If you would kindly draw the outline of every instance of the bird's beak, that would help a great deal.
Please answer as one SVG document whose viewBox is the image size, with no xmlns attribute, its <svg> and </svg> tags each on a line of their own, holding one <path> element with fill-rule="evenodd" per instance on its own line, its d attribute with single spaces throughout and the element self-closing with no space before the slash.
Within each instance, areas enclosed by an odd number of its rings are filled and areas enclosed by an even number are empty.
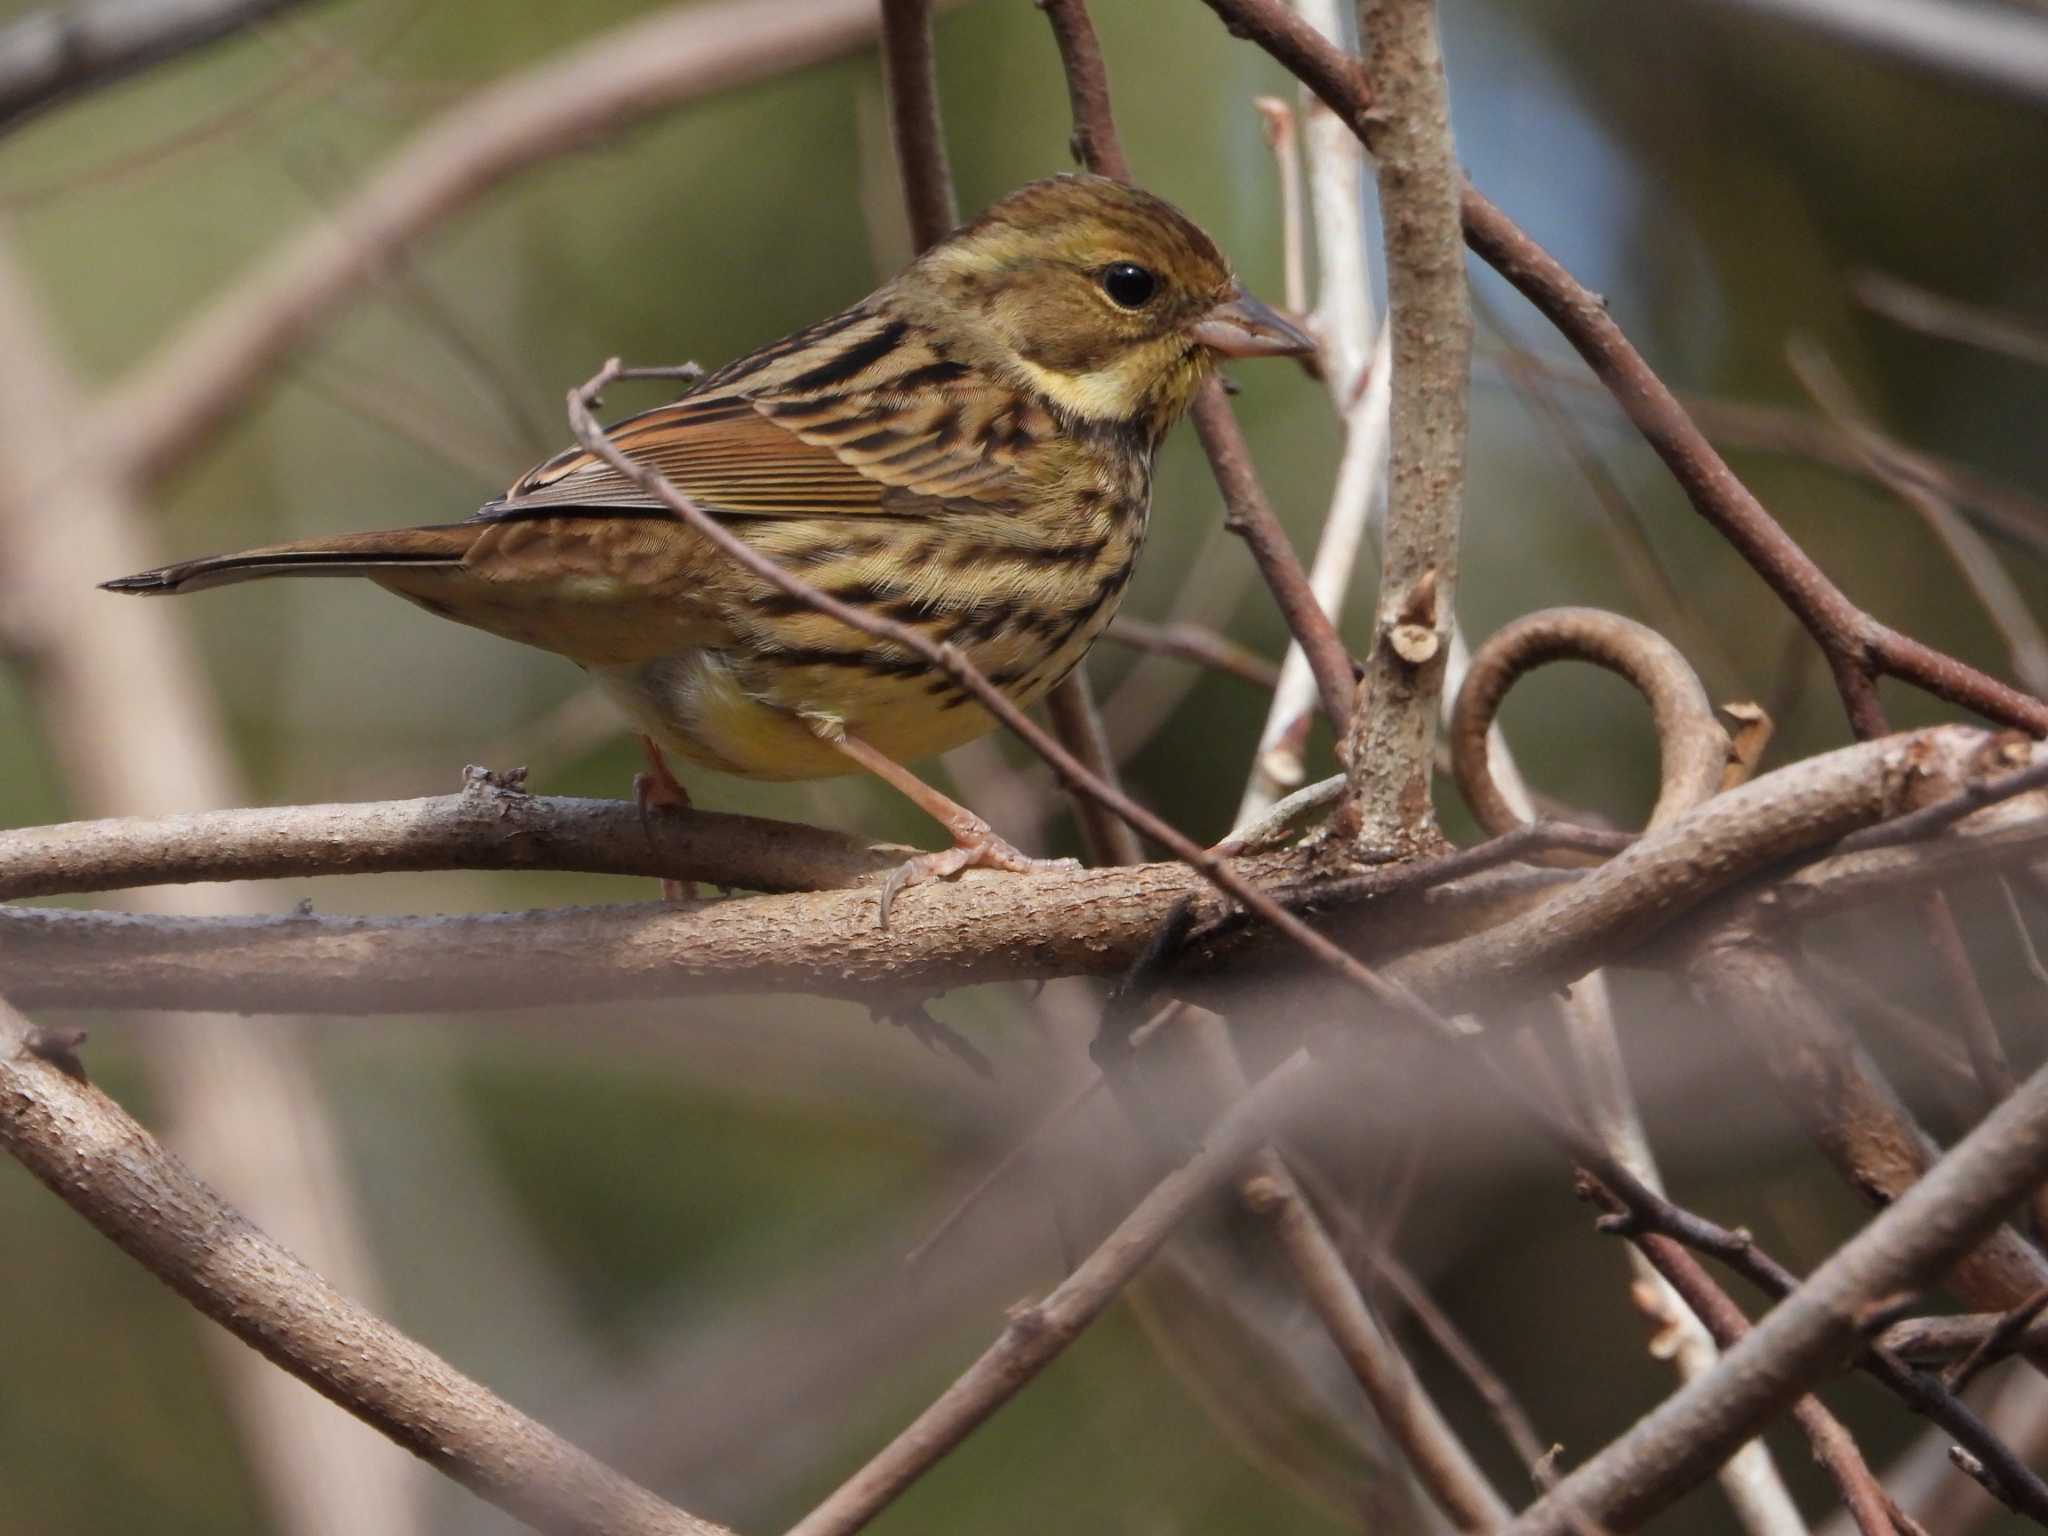
<svg viewBox="0 0 2048 1536">
<path fill-rule="evenodd" d="M 1210 309 L 1191 331 L 1196 341 L 1228 357 L 1311 355 L 1317 350 L 1315 342 L 1296 325 L 1239 287 L 1224 300 Z"/>
</svg>

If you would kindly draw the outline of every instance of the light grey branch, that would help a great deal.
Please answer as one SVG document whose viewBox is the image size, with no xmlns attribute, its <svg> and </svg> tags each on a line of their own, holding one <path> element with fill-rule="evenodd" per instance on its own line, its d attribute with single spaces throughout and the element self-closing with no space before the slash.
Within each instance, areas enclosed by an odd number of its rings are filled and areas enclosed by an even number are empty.
<svg viewBox="0 0 2048 1536">
<path fill-rule="evenodd" d="M 78 0 L 75 4 L 33 12 L 0 28 L 0 133 L 5 133 L 41 111 L 115 83 L 160 62 L 212 43 L 303 0 Z"/>
<path fill-rule="evenodd" d="M 2048 105 L 2048 22 L 2027 16 L 2013 7 L 1946 0 L 1718 0 L 1724 6 L 1784 23 L 1875 55 L 2039 105 Z"/>
</svg>

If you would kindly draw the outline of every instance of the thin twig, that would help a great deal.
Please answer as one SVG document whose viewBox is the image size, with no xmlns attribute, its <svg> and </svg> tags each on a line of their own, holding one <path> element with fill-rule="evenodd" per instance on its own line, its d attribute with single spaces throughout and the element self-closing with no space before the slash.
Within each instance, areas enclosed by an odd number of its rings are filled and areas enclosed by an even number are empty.
<svg viewBox="0 0 2048 1536">
<path fill-rule="evenodd" d="M 1961 1394 L 1984 1368 L 1997 1362 L 2017 1348 L 2028 1327 L 2048 1304 L 2048 1284 L 2002 1316 L 1971 1352 L 1943 1373 L 1943 1385 L 1952 1393 Z"/>
<path fill-rule="evenodd" d="M 1390 335 L 1374 314 L 1361 195 L 1364 166 L 1363 148 L 1349 130 L 1302 90 L 1311 207 L 1316 239 L 1319 297 L 1309 326 L 1319 343 L 1318 362 L 1344 433 L 1344 447 L 1309 573 L 1310 587 L 1333 623 L 1340 620 L 1375 509 L 1383 498 L 1390 405 Z M 1262 727 L 1254 763 L 1235 818 L 1238 826 L 1252 820 L 1303 779 L 1303 723 L 1316 693 L 1315 678 L 1299 644 L 1287 648 L 1279 686 Z M 1302 0 L 1302 15 L 1333 39 L 1343 35 L 1347 7 L 1338 0 Z"/>
<path fill-rule="evenodd" d="M 1207 626 L 1184 622 L 1157 624 L 1119 616 L 1105 633 L 1108 640 L 1147 652 L 1178 658 L 1236 678 L 1264 690 L 1274 689 L 1279 679 L 1279 669 L 1263 657 Z"/>
<path fill-rule="evenodd" d="M 947 160 L 933 55 L 932 0 L 882 0 L 882 55 L 895 150 L 914 246 L 920 251 L 944 238 L 959 222 Z"/>
<path fill-rule="evenodd" d="M 1618 1528 L 1641 1524 L 1707 1475 L 1728 1453 L 1803 1395 L 1860 1341 L 1854 1320 L 1862 1308 L 1880 1298 L 1916 1288 L 1942 1273 L 1994 1225 L 2008 1206 L 2048 1174 L 2048 1069 L 2042 1069 L 1980 1124 L 1922 1179 L 1835 1253 L 1765 1316 L 1713 1371 L 1685 1386 L 1573 1472 L 1506 1529 L 1513 1536 L 1570 1536 L 1573 1507 Z"/>
<path fill-rule="evenodd" d="M 2048 368 L 2048 330 L 2020 318 L 1967 304 L 1887 274 L 1867 270 L 1853 275 L 1850 289 L 1860 304 L 1900 325 L 1933 336 L 1951 340 Z"/>
<path fill-rule="evenodd" d="M 1503 1525 L 1511 1513 L 1430 1399 L 1408 1363 L 1371 1314 L 1329 1236 L 1277 1154 L 1268 1148 L 1255 1158 L 1253 1176 L 1244 1184 L 1243 1197 L 1249 1209 L 1269 1220 L 1301 1288 L 1378 1413 L 1381 1424 L 1407 1454 L 1408 1460 L 1443 1511 L 1461 1532 L 1490 1532 Z"/>
<path fill-rule="evenodd" d="M 1158 1184 L 1060 1286 L 1038 1302 L 1017 1305 L 998 1340 L 888 1445 L 793 1528 L 788 1536 L 845 1536 L 861 1527 L 1021 1390 L 1100 1314 L 1196 1205 L 1231 1178 L 1276 1125 L 1287 1123 L 1316 1085 L 1317 1072 L 1307 1055 L 1298 1053 L 1276 1069 L 1211 1128 L 1195 1156 Z"/>
<path fill-rule="evenodd" d="M 1349 714 L 1354 682 L 1349 654 L 1308 585 L 1306 575 L 1257 478 L 1244 437 L 1218 381 L 1212 378 L 1199 389 L 1190 414 L 1225 501 L 1227 528 L 1244 539 L 1289 628 L 1308 655 L 1327 714 L 1341 729 Z M 1084 0 L 1036 0 L 1050 21 L 1068 85 L 1074 124 L 1072 146 L 1076 159 L 1093 172 L 1126 181 L 1133 179 L 1115 127 L 1105 64 Z"/>
</svg>

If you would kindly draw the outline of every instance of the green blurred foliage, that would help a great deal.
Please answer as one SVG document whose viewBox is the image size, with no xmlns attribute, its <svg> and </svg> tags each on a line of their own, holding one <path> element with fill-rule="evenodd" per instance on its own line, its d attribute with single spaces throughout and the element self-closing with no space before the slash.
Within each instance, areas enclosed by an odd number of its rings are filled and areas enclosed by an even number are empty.
<svg viewBox="0 0 2048 1536">
<path fill-rule="evenodd" d="M 573 1406 L 571 1359 L 632 1368 L 796 1273 L 821 1274 L 1009 1149 L 1075 1039 L 995 990 L 938 1005 L 1000 1061 L 986 1085 L 851 1006 L 757 999 L 535 1019 L 341 1023 L 312 1034 L 398 1320 L 544 1417 Z M 2041 375 L 1901 331 L 1856 309 L 1845 277 L 1868 267 L 2014 312 L 2048 314 L 2048 146 L 2035 115 L 1690 4 L 1648 12 L 1610 0 L 1454 0 L 1446 12 L 1462 153 L 1485 189 L 1594 285 L 1672 383 L 1708 395 L 1804 408 L 1783 351 L 1794 332 L 1823 343 L 1888 430 L 2046 494 Z M 687 108 L 516 177 L 423 243 L 309 347 L 154 502 L 165 557 L 316 531 L 456 518 L 565 438 L 561 393 L 608 356 L 715 363 L 860 296 L 904 243 L 891 203 L 877 64 L 867 55 Z M 366 176 L 448 101 L 641 9 L 633 5 L 340 0 L 48 116 L 0 144 L 0 210 L 84 376 L 117 379 Z M 265 1529 L 188 1313 L 23 1177 L 1 1172 L 0 1534 Z M 573 669 L 344 583 L 272 584 L 201 598 L 188 607 L 243 762 L 267 802 L 445 791 L 486 747 L 532 759 L 540 789 L 618 795 L 637 763 L 620 736 L 545 755 L 535 725 L 580 686 Z M 1570 1458 L 1590 1452 L 1666 1389 L 1626 1306 L 1619 1249 L 1593 1235 L 1549 1155 L 1503 1134 L 1483 1105 L 1429 1148 L 1402 1246 Z M 1245 1461 L 1118 1311 L 876 1529 L 1337 1530 Z M 1132 163 L 1215 234 L 1258 291 L 1279 293 L 1276 177 L 1248 100 L 1286 82 L 1192 4 L 1106 0 L 1096 8 Z M 1660 987 L 1630 988 L 1636 1057 L 1678 1190 L 1804 1265 L 1850 1229 L 1858 1210 Z M 1580 473 L 1502 379 L 1492 327 L 1482 330 L 1461 610 L 1473 634 L 1551 603 L 1596 602 L 1686 633 L 1629 583 Z M 1720 656 L 1698 658 L 1718 692 L 1785 702 L 1776 761 L 1845 739 L 1822 669 L 1763 589 L 1603 406 L 1561 391 Z M 2003 645 L 1921 525 L 1880 490 L 1785 456 L 1732 452 L 1748 483 L 1851 592 L 1900 626 L 1998 671 Z M 938 52 L 962 208 L 1067 165 L 1066 99 L 1042 17 L 1025 0 L 976 0 L 943 19 Z M 785 1483 L 721 1489 L 709 1512 L 761 1531 L 794 1517 L 944 1385 L 999 1324 L 995 1303 L 1057 1282 L 1061 1237 L 1042 1212 L 1042 1258 L 840 1399 L 789 1405 L 816 1446 Z M 1562 668 L 1519 689 L 1505 716 L 1525 766 L 1547 791 L 1625 821 L 1641 816 L 1656 779 L 1640 709 L 1622 686 Z M 1126 611 L 1200 619 L 1275 657 L 1286 635 L 1234 542 L 1210 537 L 1220 508 L 1190 433 L 1177 434 L 1161 465 L 1152 541 Z M 1232 816 L 1265 701 L 1234 680 L 1201 677 L 1127 763 L 1133 789 L 1197 836 L 1219 836 Z M 1276 505 L 1305 548 L 1319 522 L 1340 442 L 1320 386 L 1285 367 L 1244 368 L 1239 408 Z M 317 883 L 323 910 L 446 910 L 644 898 L 637 883 L 477 875 Z M 700 804 L 819 819 L 906 841 L 930 836 L 915 812 L 869 785 L 761 786 L 704 778 Z M 0 824 L 58 820 L 67 808 L 19 676 L 0 667 Z M 1426 1355 L 1426 1375 L 1514 1497 L 1527 1485 L 1459 1383 Z M 93 1066 L 146 1111 L 130 1025 L 94 1019 Z M 1479 283 L 1506 334 L 1555 361 L 1566 351 L 1497 281 Z M 1910 1438 L 1901 1413 L 1847 1403 L 1875 1455 Z M 1659 1528 L 1725 1529 L 1710 1492 Z M 1134 664 L 1107 644 L 1091 666 L 1107 695 Z M 1800 1448 L 1779 1447 L 1803 1498 L 1826 1502 Z M 2037 553 L 2003 544 L 2016 579 L 2042 597 Z M 505 1528 L 451 1495 L 443 1528 Z M 1944 717 L 1940 705 L 1893 691 L 1901 725 Z M 696 1506 L 658 1457 L 629 1469 Z M 1369 570 L 1345 626 L 1362 645 Z M 1048 777 L 1004 748 L 1034 794 Z"/>
</svg>

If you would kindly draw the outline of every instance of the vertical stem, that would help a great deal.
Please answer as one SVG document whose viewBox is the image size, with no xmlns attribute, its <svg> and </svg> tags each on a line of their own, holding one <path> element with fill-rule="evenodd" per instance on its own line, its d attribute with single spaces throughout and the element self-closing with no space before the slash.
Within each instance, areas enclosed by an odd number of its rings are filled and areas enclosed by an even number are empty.
<svg viewBox="0 0 2048 1536">
<path fill-rule="evenodd" d="M 1064 745 L 1093 772 L 1115 783 L 1116 763 L 1084 668 L 1078 667 L 1047 696 L 1047 709 L 1056 734 Z M 1086 796 L 1074 796 L 1075 808 L 1092 862 L 1104 864 L 1136 864 L 1144 859 L 1143 845 L 1131 826 Z"/>
<path fill-rule="evenodd" d="M 1346 829 L 1373 847 L 1419 848 L 1435 836 L 1429 782 L 1452 619 L 1468 419 L 1468 379 L 1472 324 L 1464 271 L 1461 214 L 1462 180 L 1452 140 L 1447 91 L 1432 0 L 1360 0 L 1360 27 L 1372 64 L 1376 92 L 1368 145 L 1375 157 L 1385 243 L 1392 349 L 1392 386 L 1389 500 L 1374 643 L 1345 745 L 1349 787 Z"/>
<path fill-rule="evenodd" d="M 913 242 L 920 251 L 943 238 L 959 223 L 940 117 L 931 26 L 931 0 L 882 0 L 882 54 L 892 133 Z"/>
</svg>

